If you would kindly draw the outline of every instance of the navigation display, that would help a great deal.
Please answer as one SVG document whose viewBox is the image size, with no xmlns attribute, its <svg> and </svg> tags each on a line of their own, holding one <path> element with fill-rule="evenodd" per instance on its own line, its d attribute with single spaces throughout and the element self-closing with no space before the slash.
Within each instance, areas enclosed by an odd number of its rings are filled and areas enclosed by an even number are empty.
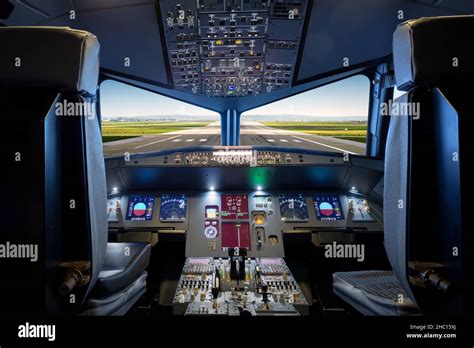
<svg viewBox="0 0 474 348">
<path fill-rule="evenodd" d="M 285 195 L 281 194 L 283 195 L 279 195 L 279 202 L 280 206 L 281 220 L 287 222 L 305 222 L 309 220 L 307 205 L 305 196 L 301 194 L 297 194 Z"/>
<path fill-rule="evenodd" d="M 184 195 L 162 195 L 161 198 L 160 211 L 160 215 L 159 220 L 165 222 L 178 222 L 185 221 L 186 217 L 187 201 L 187 197 Z"/>
<path fill-rule="evenodd" d="M 344 220 L 344 217 L 340 202 L 339 196 L 334 194 L 313 194 L 313 200 L 317 219 L 324 221 L 335 221 Z"/>
<path fill-rule="evenodd" d="M 154 202 L 155 198 L 150 196 L 130 196 L 129 198 L 127 212 L 126 216 L 126 220 L 133 221 L 148 221 L 152 220 L 153 216 L 153 212 Z"/>
<path fill-rule="evenodd" d="M 235 219 L 249 219 L 248 202 L 248 198 L 246 194 L 223 194 L 221 197 L 221 215 L 222 219 L 228 219 L 226 220 Z"/>
</svg>

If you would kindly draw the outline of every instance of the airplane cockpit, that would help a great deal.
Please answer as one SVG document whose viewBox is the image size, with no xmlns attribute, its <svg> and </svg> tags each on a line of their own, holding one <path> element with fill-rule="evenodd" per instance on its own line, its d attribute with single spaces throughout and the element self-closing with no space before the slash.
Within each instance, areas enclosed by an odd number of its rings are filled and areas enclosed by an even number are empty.
<svg viewBox="0 0 474 348">
<path fill-rule="evenodd" d="M 355 323 L 368 317 L 389 317 L 393 320 L 463 317 L 472 313 L 472 238 L 469 228 L 473 144 L 469 136 L 474 62 L 474 4 L 464 1 L 385 0 L 332 1 L 320 0 L 81 0 L 63 1 L 9 0 L 0 3 L 0 102 L 2 173 L 0 208 L 0 318 L 79 318 L 82 326 L 91 317 L 121 316 L 123 320 L 161 320 L 190 325 L 205 319 L 241 325 L 272 322 L 273 318 Z"/>
</svg>

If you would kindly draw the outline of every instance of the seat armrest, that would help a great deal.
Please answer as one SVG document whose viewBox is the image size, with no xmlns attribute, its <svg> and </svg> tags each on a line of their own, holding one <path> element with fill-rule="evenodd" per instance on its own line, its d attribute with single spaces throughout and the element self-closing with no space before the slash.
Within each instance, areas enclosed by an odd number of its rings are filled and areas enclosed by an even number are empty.
<svg viewBox="0 0 474 348">
<path fill-rule="evenodd" d="M 151 245 L 146 243 L 108 243 L 104 264 L 94 290 L 94 294 L 107 293 L 113 293 L 126 287 L 138 278 L 145 270 L 148 267 L 151 253 Z"/>
</svg>

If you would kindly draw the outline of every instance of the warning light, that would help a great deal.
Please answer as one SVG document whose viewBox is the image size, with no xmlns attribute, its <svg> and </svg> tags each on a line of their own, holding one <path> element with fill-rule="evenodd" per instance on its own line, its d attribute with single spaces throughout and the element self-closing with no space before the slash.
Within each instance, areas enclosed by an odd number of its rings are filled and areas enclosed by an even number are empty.
<svg viewBox="0 0 474 348">
<path fill-rule="evenodd" d="M 238 39 L 235 41 L 236 46 L 237 45 L 241 45 L 242 44 L 242 40 Z"/>
<path fill-rule="evenodd" d="M 255 214 L 253 217 L 253 221 L 255 225 L 264 225 L 266 221 L 265 216 L 264 214 Z"/>
<path fill-rule="evenodd" d="M 216 40 L 215 44 L 219 46 L 223 44 L 223 41 L 221 40 Z"/>
</svg>

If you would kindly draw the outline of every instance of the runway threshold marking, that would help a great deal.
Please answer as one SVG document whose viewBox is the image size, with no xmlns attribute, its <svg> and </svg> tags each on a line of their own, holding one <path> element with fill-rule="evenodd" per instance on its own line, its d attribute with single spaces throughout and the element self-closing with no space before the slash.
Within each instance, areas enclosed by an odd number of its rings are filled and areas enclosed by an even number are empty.
<svg viewBox="0 0 474 348">
<path fill-rule="evenodd" d="M 292 137 L 309 142 L 315 144 L 329 148 L 345 153 L 354 154 L 352 155 L 356 155 L 358 154 L 350 151 L 345 150 L 341 148 L 336 147 L 325 144 L 311 140 L 295 136 Z"/>
<path fill-rule="evenodd" d="M 153 142 L 142 145 L 135 147 L 135 149 L 138 149 L 149 146 L 159 143 L 171 140 L 176 138 L 181 137 L 181 135 L 177 135 L 169 138 L 163 139 Z"/>
</svg>

